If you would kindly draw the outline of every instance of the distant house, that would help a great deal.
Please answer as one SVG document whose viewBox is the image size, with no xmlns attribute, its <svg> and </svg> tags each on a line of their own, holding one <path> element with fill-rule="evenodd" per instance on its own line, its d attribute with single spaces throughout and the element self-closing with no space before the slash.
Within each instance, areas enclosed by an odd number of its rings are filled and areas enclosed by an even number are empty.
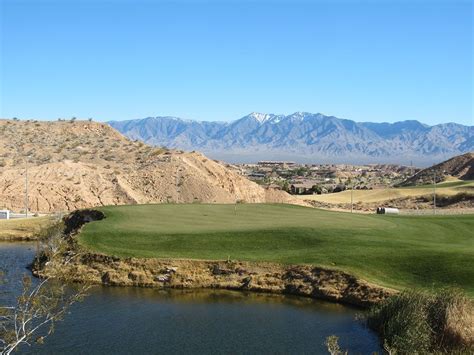
<svg viewBox="0 0 474 355">
<path fill-rule="evenodd" d="M 312 194 L 314 193 L 313 189 L 312 189 L 315 184 L 314 183 L 302 182 L 296 182 L 290 185 L 290 190 L 291 194 L 299 195 L 306 194 Z"/>
<path fill-rule="evenodd" d="M 257 163 L 260 167 L 261 166 L 278 167 L 285 168 L 291 167 L 296 165 L 296 163 L 291 161 L 260 161 Z"/>
<path fill-rule="evenodd" d="M 10 211 L 8 210 L 0 210 L 0 219 L 10 219 Z"/>
<path fill-rule="evenodd" d="M 264 179 L 266 175 L 263 173 L 250 173 L 248 176 L 248 178 L 255 180 L 259 180 Z"/>
</svg>

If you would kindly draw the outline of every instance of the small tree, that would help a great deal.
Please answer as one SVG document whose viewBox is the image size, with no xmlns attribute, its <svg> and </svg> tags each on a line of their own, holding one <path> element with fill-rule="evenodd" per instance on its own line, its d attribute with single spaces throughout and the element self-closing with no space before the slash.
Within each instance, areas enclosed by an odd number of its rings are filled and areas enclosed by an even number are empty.
<svg viewBox="0 0 474 355">
<path fill-rule="evenodd" d="M 0 354 L 5 355 L 10 354 L 24 344 L 29 345 L 36 338 L 37 342 L 42 343 L 47 336 L 53 333 L 56 322 L 62 320 L 71 305 L 83 299 L 90 287 L 90 284 L 70 284 L 71 280 L 64 268 L 79 255 L 67 251 L 67 243 L 64 238 L 62 224 L 55 223 L 42 232 L 36 263 L 48 260 L 48 276 L 43 278 L 35 285 L 31 277 L 25 274 L 22 281 L 23 288 L 14 305 L 10 306 L 0 306 Z"/>
<path fill-rule="evenodd" d="M 38 285 L 34 286 L 30 276 L 25 275 L 22 280 L 23 288 L 21 295 L 18 297 L 16 305 L 8 307 L 0 307 L 0 354 L 10 354 L 23 344 L 30 345 L 32 340 L 36 337 L 37 342 L 42 343 L 47 336 L 53 333 L 56 322 L 62 320 L 67 310 L 70 306 L 84 297 L 84 288 L 80 289 L 76 291 L 71 289 L 64 283 L 48 278 L 43 279 Z M 46 332 L 43 336 L 37 337 L 37 334 L 42 331 Z"/>
<path fill-rule="evenodd" d="M 320 194 L 322 193 L 322 189 L 321 186 L 317 185 L 313 185 L 312 187 L 312 191 L 315 193 Z"/>
</svg>

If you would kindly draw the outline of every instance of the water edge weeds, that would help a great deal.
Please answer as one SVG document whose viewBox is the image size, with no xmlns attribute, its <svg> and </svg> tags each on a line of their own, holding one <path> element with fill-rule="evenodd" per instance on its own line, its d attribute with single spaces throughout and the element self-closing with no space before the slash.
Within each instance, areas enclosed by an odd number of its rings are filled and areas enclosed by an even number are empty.
<svg viewBox="0 0 474 355">
<path fill-rule="evenodd" d="M 438 353 L 470 353 L 474 351 L 473 305 L 471 300 L 466 296 L 462 290 L 455 288 L 446 288 L 434 293 L 418 290 L 406 290 L 387 299 L 381 303 L 372 307 L 367 316 L 367 325 L 378 333 L 388 353 L 393 354 Z"/>
</svg>

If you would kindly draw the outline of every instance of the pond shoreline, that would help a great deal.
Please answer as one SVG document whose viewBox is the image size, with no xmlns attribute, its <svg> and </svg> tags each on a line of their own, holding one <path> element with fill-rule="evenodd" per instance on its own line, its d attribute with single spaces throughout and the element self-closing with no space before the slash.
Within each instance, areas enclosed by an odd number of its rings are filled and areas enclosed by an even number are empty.
<svg viewBox="0 0 474 355">
<path fill-rule="evenodd" d="M 331 302 L 325 302 L 303 297 L 254 292 L 211 289 L 163 289 L 139 287 L 105 287 L 98 285 L 91 288 L 87 298 L 73 307 L 62 322 L 57 324 L 56 331 L 42 344 L 32 343 L 31 347 L 23 347 L 20 352 L 28 354 L 44 354 L 61 353 L 82 354 L 86 352 L 96 355 L 110 353 L 119 354 L 134 353 L 224 353 L 242 352 L 249 353 L 276 353 L 282 351 L 300 353 L 326 353 L 325 338 L 332 334 L 338 334 L 341 347 L 355 353 L 370 353 L 382 350 L 377 335 L 356 318 L 363 310 Z M 0 268 L 4 268 L 8 280 L 5 286 L 6 293 L 0 294 L 0 303 L 8 305 L 15 301 L 15 295 L 21 292 L 21 283 L 17 282 L 27 271 L 26 266 L 33 260 L 35 253 L 35 243 L 0 243 Z M 139 330 L 130 333 L 130 328 Z"/>
<path fill-rule="evenodd" d="M 11 243 L 15 243 L 30 242 L 34 242 L 38 240 L 38 237 L 34 236 L 14 236 L 0 235 L 0 242 Z"/>
<path fill-rule="evenodd" d="M 110 286 L 129 286 L 153 288 L 196 289 L 225 289 L 296 295 L 342 303 L 365 308 L 382 301 L 396 293 L 397 291 L 367 282 L 342 271 L 309 265 L 286 265 L 268 262 L 255 262 L 228 260 L 162 259 L 154 258 L 123 258 L 90 252 L 79 247 L 76 238 L 82 227 L 89 222 L 104 219 L 105 215 L 100 211 L 91 209 L 75 211 L 64 218 L 65 227 L 64 232 L 67 243 L 67 250 L 62 256 L 50 260 L 40 256 L 32 266 L 33 275 L 40 277 L 50 276 L 59 268 L 67 274 L 68 279 L 77 282 L 85 282 Z"/>
<path fill-rule="evenodd" d="M 33 264 L 34 276 L 43 277 L 48 276 L 50 270 L 59 267 L 75 282 L 85 282 L 110 286 L 127 286 L 166 289 L 224 289 L 295 295 L 331 301 L 365 308 L 380 302 L 396 293 L 396 291 L 369 283 L 341 271 L 306 265 L 284 265 L 273 263 L 261 262 L 167 259 L 122 258 L 92 253 L 80 254 L 66 265 L 59 260 Z"/>
</svg>

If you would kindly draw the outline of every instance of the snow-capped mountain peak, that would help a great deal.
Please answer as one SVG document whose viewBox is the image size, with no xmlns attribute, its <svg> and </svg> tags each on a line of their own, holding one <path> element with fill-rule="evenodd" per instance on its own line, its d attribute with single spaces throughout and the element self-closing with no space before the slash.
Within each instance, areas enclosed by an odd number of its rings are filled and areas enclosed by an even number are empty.
<svg viewBox="0 0 474 355">
<path fill-rule="evenodd" d="M 360 163 L 367 162 L 374 163 L 378 162 L 428 164 L 470 151 L 474 151 L 474 126 L 466 126 L 454 123 L 429 126 L 416 121 L 403 121 L 392 123 L 357 122 L 326 115 L 320 113 L 296 112 L 290 115 L 279 115 L 254 112 L 233 122 L 202 122 L 185 120 L 169 117 L 157 117 L 152 119 L 108 122 L 110 125 L 132 139 L 140 139 L 150 144 L 188 150 L 201 150 L 213 158 L 233 161 L 278 160 L 285 159 L 299 161 Z"/>
<path fill-rule="evenodd" d="M 253 112 L 246 117 L 248 117 L 252 118 L 261 123 L 263 123 L 272 119 L 274 115 L 270 114 L 261 113 L 255 112 Z"/>
</svg>

